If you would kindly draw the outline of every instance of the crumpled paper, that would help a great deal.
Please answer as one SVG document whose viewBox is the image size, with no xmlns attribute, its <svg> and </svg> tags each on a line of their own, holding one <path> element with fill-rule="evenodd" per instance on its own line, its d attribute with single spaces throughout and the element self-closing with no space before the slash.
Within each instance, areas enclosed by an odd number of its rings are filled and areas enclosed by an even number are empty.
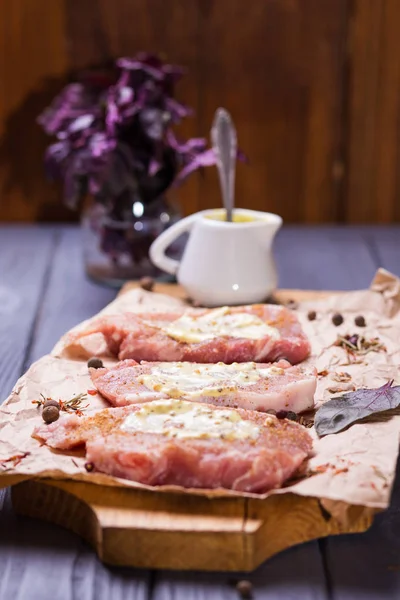
<svg viewBox="0 0 400 600">
<path fill-rule="evenodd" d="M 312 352 L 309 362 L 315 364 L 320 374 L 316 395 L 317 406 L 338 393 L 361 387 L 376 388 L 391 379 L 400 385 L 400 280 L 384 270 L 379 270 L 369 290 L 333 294 L 327 297 L 300 302 L 297 310 L 298 316 L 311 342 Z M 84 468 L 84 451 L 68 452 L 54 451 L 30 437 L 34 427 L 42 422 L 38 408 L 32 402 L 42 394 L 57 399 L 68 400 L 75 395 L 93 388 L 88 373 L 86 361 L 71 358 L 68 333 L 56 345 L 51 354 L 40 359 L 20 378 L 9 397 L 0 409 L 0 488 L 33 477 L 82 480 L 97 484 L 215 496 L 256 496 L 227 490 L 184 490 L 170 485 L 155 488 L 97 473 L 87 473 Z M 400 430 L 400 414 L 353 425 L 348 430 L 318 439 L 314 428 L 308 429 L 314 440 L 314 454 L 307 463 L 307 471 L 281 489 L 263 495 L 292 493 L 320 498 L 328 510 L 334 511 L 337 506 L 343 514 L 343 503 L 379 509 L 385 508 L 389 503 L 399 448 Z M 181 299 L 136 288 L 121 295 L 103 310 L 101 314 L 113 314 L 125 311 L 163 311 L 186 305 Z M 334 345 L 338 335 L 355 334 L 369 338 L 378 337 L 386 347 L 386 351 L 370 352 L 355 364 L 348 364 L 347 351 Z M 89 395 L 87 414 L 109 405 L 98 395 Z M 344 323 L 337 328 L 332 322 L 332 314 L 339 311 L 344 317 Z M 354 317 L 361 314 L 365 317 L 366 328 L 355 327 Z M 309 310 L 316 310 L 317 318 L 311 322 L 307 317 Z M 84 329 L 90 323 L 91 319 L 75 327 L 73 331 Z M 105 365 L 111 365 L 116 361 L 105 359 Z M 101 340 L 95 338 L 91 344 L 101 344 Z"/>
</svg>

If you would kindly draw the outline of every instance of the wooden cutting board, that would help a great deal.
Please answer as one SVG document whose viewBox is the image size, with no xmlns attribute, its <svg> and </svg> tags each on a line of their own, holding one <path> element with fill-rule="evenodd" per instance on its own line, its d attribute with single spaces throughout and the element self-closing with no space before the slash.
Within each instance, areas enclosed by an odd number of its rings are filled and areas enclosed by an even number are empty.
<svg viewBox="0 0 400 600">
<path fill-rule="evenodd" d="M 361 532 L 369 528 L 378 510 L 360 506 L 342 505 L 340 521 L 328 513 L 319 499 L 288 494 L 272 496 L 264 500 L 251 498 L 213 498 L 177 493 L 172 494 L 104 486 L 65 480 L 40 480 L 25 481 L 12 487 L 13 508 L 20 514 L 52 522 L 76 532 L 93 546 L 101 560 L 108 564 L 150 568 L 239 571 L 250 571 L 275 554 L 294 545 L 328 535 Z M 276 293 L 276 300 L 280 302 L 309 300 L 326 297 L 333 292 L 282 290 Z M 172 284 L 158 284 L 154 290 L 183 298 L 185 294 L 179 286 Z M 120 291 L 122 293 L 138 284 L 129 283 Z"/>
</svg>

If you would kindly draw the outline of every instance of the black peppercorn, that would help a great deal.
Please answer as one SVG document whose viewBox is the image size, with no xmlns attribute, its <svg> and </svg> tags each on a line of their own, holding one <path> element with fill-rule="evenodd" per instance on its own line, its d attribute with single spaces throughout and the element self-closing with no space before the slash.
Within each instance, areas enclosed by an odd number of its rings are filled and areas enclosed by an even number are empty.
<svg viewBox="0 0 400 600">
<path fill-rule="evenodd" d="M 152 291 L 154 287 L 155 283 L 154 279 L 151 277 L 147 276 L 140 279 L 139 284 L 141 288 L 147 291 Z"/>
<path fill-rule="evenodd" d="M 43 408 L 42 414 L 42 417 L 45 422 L 45 423 L 49 424 L 57 420 L 58 420 L 60 412 L 59 408 L 53 405 Z"/>
<path fill-rule="evenodd" d="M 296 310 L 298 308 L 298 304 L 295 300 L 291 299 L 287 301 L 286 306 L 288 308 L 292 310 Z"/>
<path fill-rule="evenodd" d="M 88 368 L 95 368 L 93 369 L 103 368 L 104 365 L 103 364 L 102 360 L 96 357 L 93 357 L 89 359 L 87 363 Z"/>
<path fill-rule="evenodd" d="M 276 417 L 279 419 L 283 419 L 287 418 L 288 414 L 288 411 L 284 410 L 279 410 L 278 412 L 277 410 Z"/>
<path fill-rule="evenodd" d="M 241 580 L 236 584 L 236 588 L 239 594 L 243 600 L 251 600 L 252 597 L 253 587 L 251 582 L 247 580 Z"/>
<path fill-rule="evenodd" d="M 342 324 L 344 320 L 342 315 L 339 313 L 335 313 L 332 317 L 332 321 L 335 326 L 338 326 Z"/>
<path fill-rule="evenodd" d="M 293 421 L 297 421 L 298 418 L 296 413 L 292 411 L 288 411 L 287 416 L 286 418 Z"/>
<path fill-rule="evenodd" d="M 364 316 L 360 315 L 355 318 L 355 325 L 359 327 L 364 327 L 366 326 L 366 322 Z"/>
<path fill-rule="evenodd" d="M 317 315 L 316 316 L 316 311 L 312 310 L 314 311 L 309 311 L 307 316 L 309 321 L 313 321 L 315 320 Z"/>
<path fill-rule="evenodd" d="M 92 472 L 94 469 L 94 464 L 90 462 L 86 462 L 84 466 L 87 472 Z"/>
</svg>

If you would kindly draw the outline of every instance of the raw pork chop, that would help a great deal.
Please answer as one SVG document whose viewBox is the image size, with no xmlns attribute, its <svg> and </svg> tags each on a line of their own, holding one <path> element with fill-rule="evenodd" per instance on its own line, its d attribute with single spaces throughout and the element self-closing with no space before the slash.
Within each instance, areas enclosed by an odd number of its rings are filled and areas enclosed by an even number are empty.
<svg viewBox="0 0 400 600">
<path fill-rule="evenodd" d="M 122 406 L 170 397 L 209 403 L 217 405 L 264 411 L 270 409 L 300 412 L 313 407 L 316 384 L 316 371 L 314 367 L 292 366 L 288 362 L 283 360 L 273 364 L 247 363 L 235 363 L 228 365 L 223 363 L 209 364 L 173 362 L 169 363 L 143 363 L 139 364 L 132 360 L 125 360 L 110 368 L 90 369 L 91 378 L 98 391 L 115 406 Z"/>
<path fill-rule="evenodd" d="M 292 475 L 312 450 L 312 442 L 310 436 L 302 426 L 287 420 L 279 420 L 275 417 L 244 410 L 219 409 L 213 406 L 174 399 L 152 401 L 144 405 L 106 409 L 90 417 L 79 417 L 75 415 L 66 415 L 50 425 L 41 425 L 35 429 L 33 436 L 57 449 L 70 449 L 86 443 L 86 459 L 98 471 L 150 485 L 176 485 L 195 488 L 221 488 L 260 493 L 279 487 Z"/>
<path fill-rule="evenodd" d="M 103 355 L 107 354 L 122 359 L 131 358 L 136 360 L 159 361 L 183 361 L 207 363 L 215 363 L 221 361 L 226 363 L 255 361 L 260 362 L 274 361 L 284 358 L 293 364 L 299 363 L 310 354 L 310 345 L 294 313 L 284 307 L 275 305 L 253 305 L 240 307 L 226 307 L 210 310 L 187 310 L 181 313 L 149 313 L 143 314 L 127 313 L 102 317 L 96 320 L 86 330 L 71 334 L 66 339 L 66 351 L 76 356 Z"/>
</svg>

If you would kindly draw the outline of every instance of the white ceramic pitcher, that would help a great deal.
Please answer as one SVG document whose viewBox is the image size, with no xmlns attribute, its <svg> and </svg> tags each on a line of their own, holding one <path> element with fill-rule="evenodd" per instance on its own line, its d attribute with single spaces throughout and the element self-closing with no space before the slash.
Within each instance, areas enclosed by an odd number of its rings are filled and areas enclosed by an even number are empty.
<svg viewBox="0 0 400 600">
<path fill-rule="evenodd" d="M 275 214 L 243 209 L 235 209 L 233 222 L 226 222 L 224 210 L 211 209 L 192 214 L 170 227 L 155 240 L 150 249 L 150 257 L 154 265 L 175 276 L 191 298 L 206 306 L 233 305 L 263 302 L 277 286 L 277 275 L 272 252 L 272 243 L 275 235 L 282 223 L 281 217 Z M 166 256 L 165 251 L 172 242 L 185 231 L 190 233 L 181 262 Z"/>
</svg>

